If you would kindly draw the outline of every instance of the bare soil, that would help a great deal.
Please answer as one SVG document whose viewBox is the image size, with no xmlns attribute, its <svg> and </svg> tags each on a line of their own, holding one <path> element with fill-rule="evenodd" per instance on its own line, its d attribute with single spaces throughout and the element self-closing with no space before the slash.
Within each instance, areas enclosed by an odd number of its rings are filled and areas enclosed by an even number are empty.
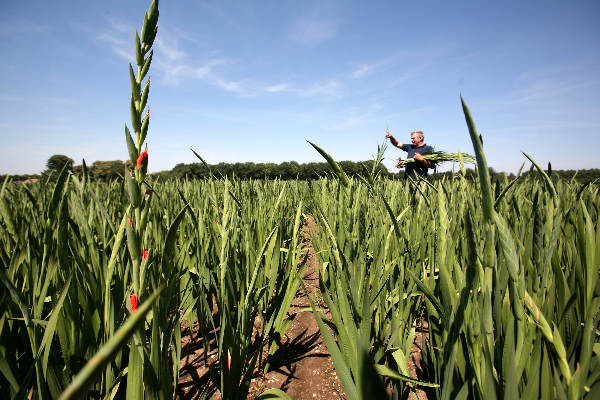
<svg viewBox="0 0 600 400">
<path fill-rule="evenodd" d="M 301 285 L 287 315 L 296 315 L 284 337 L 282 343 L 273 356 L 268 372 L 264 374 L 257 372 L 250 385 L 249 399 L 253 399 L 265 390 L 272 388 L 280 389 L 296 400 L 312 399 L 325 400 L 345 398 L 344 391 L 338 378 L 328 350 L 322 339 L 318 326 L 310 309 L 310 303 Z M 182 331 L 182 358 L 180 364 L 180 374 L 178 399 L 194 399 L 204 396 L 208 399 L 220 399 L 220 394 L 211 384 L 208 374 L 208 365 L 215 361 L 215 351 L 204 354 L 202 341 L 196 334 L 196 329 Z M 309 217 L 303 231 L 304 246 L 308 252 L 308 258 L 303 277 L 304 284 L 311 298 L 321 298 L 317 277 L 318 261 L 311 244 L 311 232 L 315 232 L 317 228 L 313 219 Z M 409 370 L 413 378 L 424 379 L 425 373 L 421 367 L 421 345 L 423 335 L 427 335 L 427 328 L 418 330 L 409 361 Z M 435 397 L 417 388 L 416 393 L 419 400 Z M 321 307 L 326 309 L 326 305 L 322 302 Z M 414 398 L 414 392 L 409 397 Z"/>
</svg>

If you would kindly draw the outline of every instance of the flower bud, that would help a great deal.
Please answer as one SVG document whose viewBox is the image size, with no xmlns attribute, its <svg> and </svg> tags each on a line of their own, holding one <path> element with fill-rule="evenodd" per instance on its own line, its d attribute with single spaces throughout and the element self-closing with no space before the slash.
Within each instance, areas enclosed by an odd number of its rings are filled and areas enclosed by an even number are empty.
<svg viewBox="0 0 600 400">
<path fill-rule="evenodd" d="M 130 297 L 131 312 L 136 312 L 138 305 L 138 300 L 136 295 L 135 294 L 131 294 Z"/>
</svg>

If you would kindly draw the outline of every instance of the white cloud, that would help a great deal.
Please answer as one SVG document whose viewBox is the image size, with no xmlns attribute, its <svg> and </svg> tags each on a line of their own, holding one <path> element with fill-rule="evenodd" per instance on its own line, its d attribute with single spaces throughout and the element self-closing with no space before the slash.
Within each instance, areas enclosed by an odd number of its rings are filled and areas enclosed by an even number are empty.
<svg viewBox="0 0 600 400">
<path fill-rule="evenodd" d="M 165 35 L 163 35 L 159 38 L 157 37 L 155 41 L 155 45 L 157 53 L 159 52 L 163 55 L 168 59 L 174 61 L 184 59 L 185 53 L 180 50 L 177 42 L 170 37 L 164 38 Z"/>
<path fill-rule="evenodd" d="M 241 96 L 255 96 L 263 93 L 290 93 L 303 97 L 314 97 L 319 96 L 331 98 L 340 98 L 342 86 L 337 80 L 333 79 L 312 83 L 297 84 L 292 82 L 268 83 L 261 83 L 252 79 L 232 79 L 227 77 L 227 73 L 235 63 L 225 57 L 221 56 L 219 51 L 208 51 L 209 57 L 203 60 L 196 59 L 180 45 L 183 41 L 194 42 L 193 38 L 180 30 L 161 27 L 161 36 L 156 39 L 153 66 L 159 77 L 166 85 L 177 86 L 191 80 L 197 80 Z M 108 44 L 114 53 L 120 57 L 130 62 L 135 62 L 133 55 L 133 44 L 129 37 L 134 28 L 125 22 L 109 19 L 108 23 L 110 28 L 96 38 Z M 332 30 L 323 28 L 326 24 L 316 24 L 322 27 L 317 36 L 321 37 Z"/>
<path fill-rule="evenodd" d="M 135 61 L 133 52 L 134 48 L 134 41 L 130 39 L 131 33 L 135 30 L 132 26 L 124 22 L 112 19 L 108 19 L 107 24 L 108 22 L 109 27 L 96 37 L 99 40 L 108 43 L 110 46 L 112 51 L 120 57 L 129 62 L 134 63 Z"/>
<path fill-rule="evenodd" d="M 291 85 L 288 83 L 281 83 L 279 84 L 271 85 L 264 88 L 265 91 L 271 93 L 275 93 L 288 91 L 291 89 Z"/>
<path fill-rule="evenodd" d="M 342 95 L 342 84 L 335 79 L 331 79 L 320 82 L 303 84 L 297 84 L 289 82 L 281 83 L 273 85 L 267 85 L 263 87 L 262 91 L 269 93 L 279 93 L 288 92 L 303 97 L 311 97 L 322 96 L 332 98 L 340 98 Z"/>
<path fill-rule="evenodd" d="M 360 79 L 370 75 L 378 74 L 379 75 L 394 69 L 394 78 L 386 83 L 389 85 L 396 85 L 421 73 L 434 64 L 436 59 L 440 57 L 439 51 L 430 51 L 408 52 L 404 51 L 389 55 L 383 56 L 374 61 L 364 61 L 357 64 L 351 74 L 352 78 L 356 79 Z M 407 62 L 410 60 L 419 60 L 419 62 Z M 400 67 L 402 73 L 398 75 Z"/>
<path fill-rule="evenodd" d="M 352 76 L 356 79 L 362 78 L 364 76 L 370 73 L 374 68 L 373 64 L 371 65 L 363 64 L 360 66 L 352 72 Z"/>
<path fill-rule="evenodd" d="M 229 80 L 216 76 L 210 76 L 207 81 L 212 84 L 226 91 L 236 93 L 242 95 L 248 96 L 252 96 L 256 94 L 255 90 L 252 90 L 248 82 L 244 81 L 233 81 Z"/>
<path fill-rule="evenodd" d="M 210 59 L 199 65 L 194 63 L 170 59 L 168 58 L 165 59 L 157 57 L 156 62 L 157 67 L 161 72 L 166 83 L 172 85 L 176 86 L 182 81 L 188 79 L 194 79 L 211 81 L 215 81 L 214 72 L 215 67 L 225 64 L 227 62 L 222 59 Z"/>
</svg>

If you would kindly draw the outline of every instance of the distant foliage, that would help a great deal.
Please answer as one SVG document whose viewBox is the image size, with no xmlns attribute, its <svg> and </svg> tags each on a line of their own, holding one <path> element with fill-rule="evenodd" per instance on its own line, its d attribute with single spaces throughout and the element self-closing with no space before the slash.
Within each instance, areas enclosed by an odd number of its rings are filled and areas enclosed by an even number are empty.
<svg viewBox="0 0 600 400">
<path fill-rule="evenodd" d="M 42 179 L 47 180 L 49 179 L 52 180 L 56 179 L 63 168 L 66 164 L 68 170 L 72 171 L 74 161 L 69 157 L 65 155 L 59 154 L 55 154 L 48 159 L 46 163 L 46 170 L 42 172 Z"/>
<path fill-rule="evenodd" d="M 89 179 L 108 181 L 124 177 L 123 176 L 123 172 L 126 164 L 131 169 L 131 164 L 130 159 L 124 162 L 120 160 L 114 160 L 110 161 L 95 161 L 91 166 L 87 166 Z M 83 165 L 74 165 L 72 172 L 79 177 L 83 177 Z"/>
<path fill-rule="evenodd" d="M 600 179 L 600 169 L 585 169 L 581 170 L 553 170 L 549 175 L 554 182 L 560 179 L 569 181 L 574 179 L 577 183 L 584 184 L 591 183 Z M 508 174 L 504 172 L 496 172 L 493 168 L 489 168 L 490 172 L 490 178 L 493 182 L 498 181 L 503 182 L 506 178 L 509 182 L 515 179 L 516 175 L 512 173 Z M 430 175 L 429 180 L 437 180 L 450 177 L 458 173 L 448 171 L 441 173 L 437 173 Z M 521 174 L 522 178 L 529 177 L 536 179 L 543 179 L 540 173 L 536 171 L 526 171 Z M 476 170 L 472 169 L 466 169 L 465 174 L 467 179 L 470 180 L 478 179 Z"/>
<path fill-rule="evenodd" d="M 550 174 L 549 173 L 551 179 L 555 180 L 559 177 L 563 179 L 568 180 L 574 179 L 578 182 L 584 184 L 598 180 L 600 177 L 600 169 L 596 169 L 574 170 L 552 170 Z M 528 171 L 523 174 L 526 175 L 530 175 L 535 177 L 541 180 L 541 175 L 536 171 Z"/>
<path fill-rule="evenodd" d="M 208 178 L 211 174 L 215 177 L 230 177 L 235 176 L 241 179 L 272 179 L 276 178 L 285 180 L 296 179 L 304 180 L 309 179 L 315 179 L 331 175 L 331 169 L 327 163 L 306 163 L 300 164 L 294 161 L 277 164 L 273 163 L 254 163 L 250 162 L 229 164 L 230 163 L 221 163 L 214 165 L 204 165 L 200 163 L 186 164 L 178 164 L 170 171 L 163 171 L 152 175 L 165 179 L 176 178 L 187 178 L 191 179 Z M 343 161 L 338 164 L 348 176 L 355 176 L 362 173 L 361 162 Z M 377 169 L 382 176 L 391 176 L 397 174 L 390 174 L 382 163 Z M 366 161 L 362 163 L 368 170 L 371 170 L 374 161 Z"/>
<path fill-rule="evenodd" d="M 3 175 L 0 175 L 0 180 L 3 182 L 8 178 L 12 180 L 14 182 L 21 182 L 35 180 L 39 180 L 41 176 L 38 174 L 18 174 L 14 175 L 7 174 Z"/>
<path fill-rule="evenodd" d="M 185 164 L 181 163 L 176 165 L 172 170 L 159 172 L 151 175 L 165 179 L 178 178 L 199 179 L 210 177 L 211 172 L 214 177 L 230 177 L 235 176 L 241 179 L 298 179 L 302 180 L 315 179 L 331 175 L 331 169 L 327 163 L 299 163 L 295 161 L 279 163 L 255 163 L 251 162 L 237 163 L 222 163 L 206 166 L 200 163 Z M 108 181 L 122 177 L 123 170 L 125 165 L 131 166 L 131 161 L 112 160 L 114 161 L 96 161 L 91 165 L 87 166 L 90 179 Z M 560 178 L 566 180 L 574 179 L 581 184 L 586 184 L 600 179 L 600 169 L 585 169 L 583 170 L 552 170 L 550 176 L 554 180 Z M 71 171 L 78 176 L 83 176 L 83 165 L 73 165 L 73 160 L 65 155 L 54 155 L 48 159 L 47 170 L 42 174 L 45 179 L 51 173 L 56 176 L 65 163 L 69 163 Z M 338 163 L 348 176 L 355 176 L 362 173 L 361 162 L 342 161 Z M 489 167 L 491 180 L 502 182 L 506 179 L 510 181 L 516 178 L 515 174 L 496 171 Z M 382 163 L 378 169 L 380 176 L 392 179 L 403 179 L 403 170 L 389 172 Z M 24 181 L 30 179 L 40 179 L 40 174 L 22 174 L 12 175 L 0 175 L 2 181 L 8 177 L 13 181 Z M 438 173 L 430 172 L 429 180 L 433 181 L 444 178 L 448 178 L 459 173 L 447 171 Z M 465 171 L 467 180 L 477 179 L 477 173 L 475 169 L 470 168 Z M 531 176 L 541 180 L 540 174 L 536 171 L 526 171 L 521 173 L 522 177 Z M 368 171 L 372 168 L 373 160 L 362 162 Z"/>
<path fill-rule="evenodd" d="M 110 180 L 115 179 L 122 176 L 125 166 L 124 162 L 119 160 L 115 160 L 113 161 L 98 161 L 94 162 L 89 170 L 90 176 L 93 178 L 105 180 Z"/>
<path fill-rule="evenodd" d="M 67 164 L 69 170 L 72 170 L 74 161 L 69 157 L 65 155 L 57 154 L 50 157 L 47 161 L 46 166 L 47 170 L 56 172 L 57 173 L 61 171 L 63 167 Z"/>
</svg>

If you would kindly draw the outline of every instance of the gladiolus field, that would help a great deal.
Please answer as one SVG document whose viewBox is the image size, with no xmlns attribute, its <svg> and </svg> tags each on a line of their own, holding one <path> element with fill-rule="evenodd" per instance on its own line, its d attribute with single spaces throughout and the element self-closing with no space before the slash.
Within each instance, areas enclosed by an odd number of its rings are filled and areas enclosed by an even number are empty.
<svg viewBox="0 0 600 400">
<path fill-rule="evenodd" d="M 198 398 L 248 399 L 252 381 L 268 372 L 292 322 L 302 312 L 314 318 L 342 387 L 337 397 L 351 399 L 416 398 L 418 390 L 431 399 L 600 399 L 600 230 L 598 181 L 585 184 L 559 178 L 524 154 L 524 159 L 537 173 L 497 182 L 490 181 L 483 144 L 467 105 L 460 99 L 475 156 L 452 154 L 460 163 L 460 172 L 436 182 L 402 182 L 380 177 L 377 170 L 386 148 L 380 148 L 373 167 L 357 178 L 348 177 L 327 152 L 312 142 L 304 151 L 320 153 L 331 166 L 331 177 L 317 180 L 242 180 L 214 176 L 201 180 L 159 180 L 146 173 L 153 152 L 147 105 L 154 40 L 159 31 L 158 0 L 153 1 L 146 13 L 132 49 L 137 65 L 130 65 L 131 117 L 123 130 L 129 162 L 120 179 L 108 182 L 92 181 L 85 170 L 80 178 L 63 168 L 59 175 L 32 185 L 3 181 L 0 193 L 0 395 L 1 399 L 172 399 L 185 396 L 179 382 L 183 338 L 188 334 L 204 354 L 215 355 L 204 359 L 208 391 L 200 391 Z M 306 308 L 290 313 L 293 301 L 307 292 L 303 278 L 310 248 L 303 241 L 307 234 L 318 263 L 315 272 L 319 295 L 309 295 Z M 260 399 L 290 398 L 284 388 L 265 385 L 253 396 Z M 409 358 L 416 344 L 421 352 L 420 376 L 409 371 Z M 468 179 L 462 162 L 472 160 L 477 164 L 477 180 Z M 310 233 L 306 228 L 309 219 L 317 224 Z"/>
</svg>

